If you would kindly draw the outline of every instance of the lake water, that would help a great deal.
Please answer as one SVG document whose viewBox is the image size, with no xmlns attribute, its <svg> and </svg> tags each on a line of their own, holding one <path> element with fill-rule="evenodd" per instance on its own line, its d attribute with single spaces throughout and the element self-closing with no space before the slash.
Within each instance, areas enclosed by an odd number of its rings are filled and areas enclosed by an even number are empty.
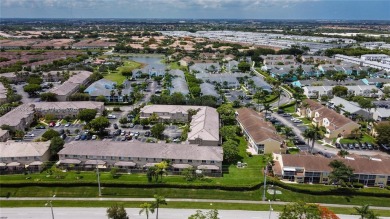
<svg viewBox="0 0 390 219">
<path fill-rule="evenodd" d="M 156 68 L 165 68 L 165 65 L 162 63 L 161 62 L 162 58 L 156 57 L 130 57 L 127 59 L 142 63 L 152 66 Z"/>
</svg>

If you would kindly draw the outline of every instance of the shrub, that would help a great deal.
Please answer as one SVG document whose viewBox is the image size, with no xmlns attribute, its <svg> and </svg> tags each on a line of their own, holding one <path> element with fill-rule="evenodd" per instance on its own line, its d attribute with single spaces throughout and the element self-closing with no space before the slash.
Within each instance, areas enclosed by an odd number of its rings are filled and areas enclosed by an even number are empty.
<svg viewBox="0 0 390 219">
<path fill-rule="evenodd" d="M 113 107 L 113 111 L 117 112 L 121 111 L 120 107 Z"/>
</svg>

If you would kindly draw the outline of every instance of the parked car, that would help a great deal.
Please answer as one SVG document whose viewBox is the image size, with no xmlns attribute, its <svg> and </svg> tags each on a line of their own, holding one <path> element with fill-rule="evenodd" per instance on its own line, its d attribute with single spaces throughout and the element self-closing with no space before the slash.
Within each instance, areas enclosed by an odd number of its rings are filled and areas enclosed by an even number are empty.
<svg viewBox="0 0 390 219">
<path fill-rule="evenodd" d="M 60 127 L 61 125 L 61 123 L 57 122 L 55 125 L 55 127 Z"/>
<path fill-rule="evenodd" d="M 354 143 L 354 148 L 356 149 L 360 149 L 359 144 L 358 143 Z"/>
<path fill-rule="evenodd" d="M 116 116 L 111 114 L 110 114 L 106 117 L 109 119 L 116 119 Z"/>
<path fill-rule="evenodd" d="M 24 137 L 32 137 L 36 136 L 32 133 L 28 134 L 25 134 Z"/>
<path fill-rule="evenodd" d="M 71 124 L 69 122 L 65 124 L 65 127 L 69 127 Z"/>
<path fill-rule="evenodd" d="M 149 137 L 151 133 L 150 131 L 146 131 L 145 133 L 145 137 Z"/>
<path fill-rule="evenodd" d="M 78 134 L 75 138 L 75 140 L 80 140 L 81 136 L 79 135 Z"/>
<path fill-rule="evenodd" d="M 118 126 L 115 122 L 113 125 L 114 129 L 118 129 Z"/>
<path fill-rule="evenodd" d="M 354 146 L 351 142 L 349 145 L 348 143 L 348 148 L 352 150 L 354 149 Z"/>
<path fill-rule="evenodd" d="M 91 139 L 94 140 L 98 139 L 97 138 L 97 136 L 96 135 L 92 135 Z"/>
<path fill-rule="evenodd" d="M 61 135 L 65 133 L 65 131 L 66 130 L 62 129 L 60 130 L 59 131 L 60 136 Z"/>
<path fill-rule="evenodd" d="M 54 122 L 50 122 L 49 125 L 49 127 L 53 127 L 57 124 Z"/>
<path fill-rule="evenodd" d="M 41 126 L 37 126 L 36 129 L 45 129 L 46 127 L 42 125 Z"/>
<path fill-rule="evenodd" d="M 62 134 L 61 137 L 64 141 L 67 137 L 67 135 L 66 134 Z"/>
<path fill-rule="evenodd" d="M 134 123 L 130 123 L 129 127 L 132 128 L 134 128 L 135 124 Z"/>
<path fill-rule="evenodd" d="M 87 140 L 87 135 L 82 135 L 81 138 L 81 140 Z"/>
</svg>

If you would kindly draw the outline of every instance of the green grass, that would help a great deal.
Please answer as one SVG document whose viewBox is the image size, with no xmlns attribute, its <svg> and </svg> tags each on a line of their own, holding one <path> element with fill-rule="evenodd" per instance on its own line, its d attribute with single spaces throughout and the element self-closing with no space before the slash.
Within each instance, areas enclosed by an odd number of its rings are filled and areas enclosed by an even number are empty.
<svg viewBox="0 0 390 219">
<path fill-rule="evenodd" d="M 307 118 L 300 118 L 301 121 L 305 124 L 311 124 L 312 122 L 313 121 Z"/>
<path fill-rule="evenodd" d="M 241 161 L 246 163 L 249 165 L 244 168 L 238 168 L 233 164 L 223 166 L 224 177 L 207 177 L 202 180 L 197 180 L 190 182 L 186 181 L 184 177 L 179 175 L 169 175 L 163 177 L 163 183 L 168 184 L 197 185 L 216 185 L 239 186 L 253 186 L 261 183 L 262 173 L 260 171 L 264 165 L 262 158 L 262 156 L 258 156 L 248 157 L 246 151 L 247 143 L 243 137 L 238 137 L 236 139 L 239 143 L 240 155 L 243 159 Z M 54 174 L 50 175 L 45 172 L 26 175 L 21 174 L 3 175 L 0 176 L 0 182 L 12 183 L 13 182 L 69 182 L 96 182 L 96 177 L 95 173 L 90 171 L 78 173 L 74 171 L 69 171 L 65 173 L 60 173 L 65 179 L 58 179 L 55 177 L 59 174 Z M 148 184 L 147 178 L 145 174 L 121 174 L 119 178 L 114 179 L 110 173 L 106 172 L 101 172 L 101 183 L 127 183 Z M 29 180 L 25 178 L 29 176 Z"/>
<path fill-rule="evenodd" d="M 285 113 L 295 113 L 295 105 L 291 105 L 293 106 L 283 107 L 279 107 L 284 110 Z"/>
<path fill-rule="evenodd" d="M 122 84 L 126 78 L 126 77 L 121 74 L 122 71 L 131 71 L 138 68 L 141 68 L 145 65 L 143 64 L 138 62 L 132 61 L 126 61 L 123 66 L 117 68 L 117 71 L 109 71 L 109 73 L 105 74 L 104 77 L 105 79 L 113 81 L 117 83 L 118 84 Z"/>
<path fill-rule="evenodd" d="M 365 134 L 362 137 L 362 138 L 355 140 L 357 139 L 352 139 L 346 138 L 340 139 L 340 143 L 346 144 L 353 143 L 361 142 L 365 142 L 373 144 L 375 144 L 375 140 L 372 136 Z"/>
</svg>

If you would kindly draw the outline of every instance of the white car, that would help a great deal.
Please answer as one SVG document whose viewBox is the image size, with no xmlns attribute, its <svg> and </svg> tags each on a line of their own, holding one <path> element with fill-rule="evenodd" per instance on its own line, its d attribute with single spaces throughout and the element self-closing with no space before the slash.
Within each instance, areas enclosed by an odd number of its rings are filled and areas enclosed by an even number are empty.
<svg viewBox="0 0 390 219">
<path fill-rule="evenodd" d="M 61 126 L 61 123 L 57 122 L 59 123 L 56 123 L 55 127 L 57 127 Z"/>
<path fill-rule="evenodd" d="M 116 119 L 116 116 L 111 114 L 110 114 L 106 117 L 109 119 Z"/>
<path fill-rule="evenodd" d="M 66 123 L 65 126 L 65 127 L 69 127 L 70 125 L 70 123 Z"/>
<path fill-rule="evenodd" d="M 25 134 L 24 137 L 34 137 L 36 135 L 32 134 Z"/>
<path fill-rule="evenodd" d="M 90 139 L 95 140 L 97 139 L 97 136 L 96 135 L 92 135 L 92 138 Z"/>
</svg>

